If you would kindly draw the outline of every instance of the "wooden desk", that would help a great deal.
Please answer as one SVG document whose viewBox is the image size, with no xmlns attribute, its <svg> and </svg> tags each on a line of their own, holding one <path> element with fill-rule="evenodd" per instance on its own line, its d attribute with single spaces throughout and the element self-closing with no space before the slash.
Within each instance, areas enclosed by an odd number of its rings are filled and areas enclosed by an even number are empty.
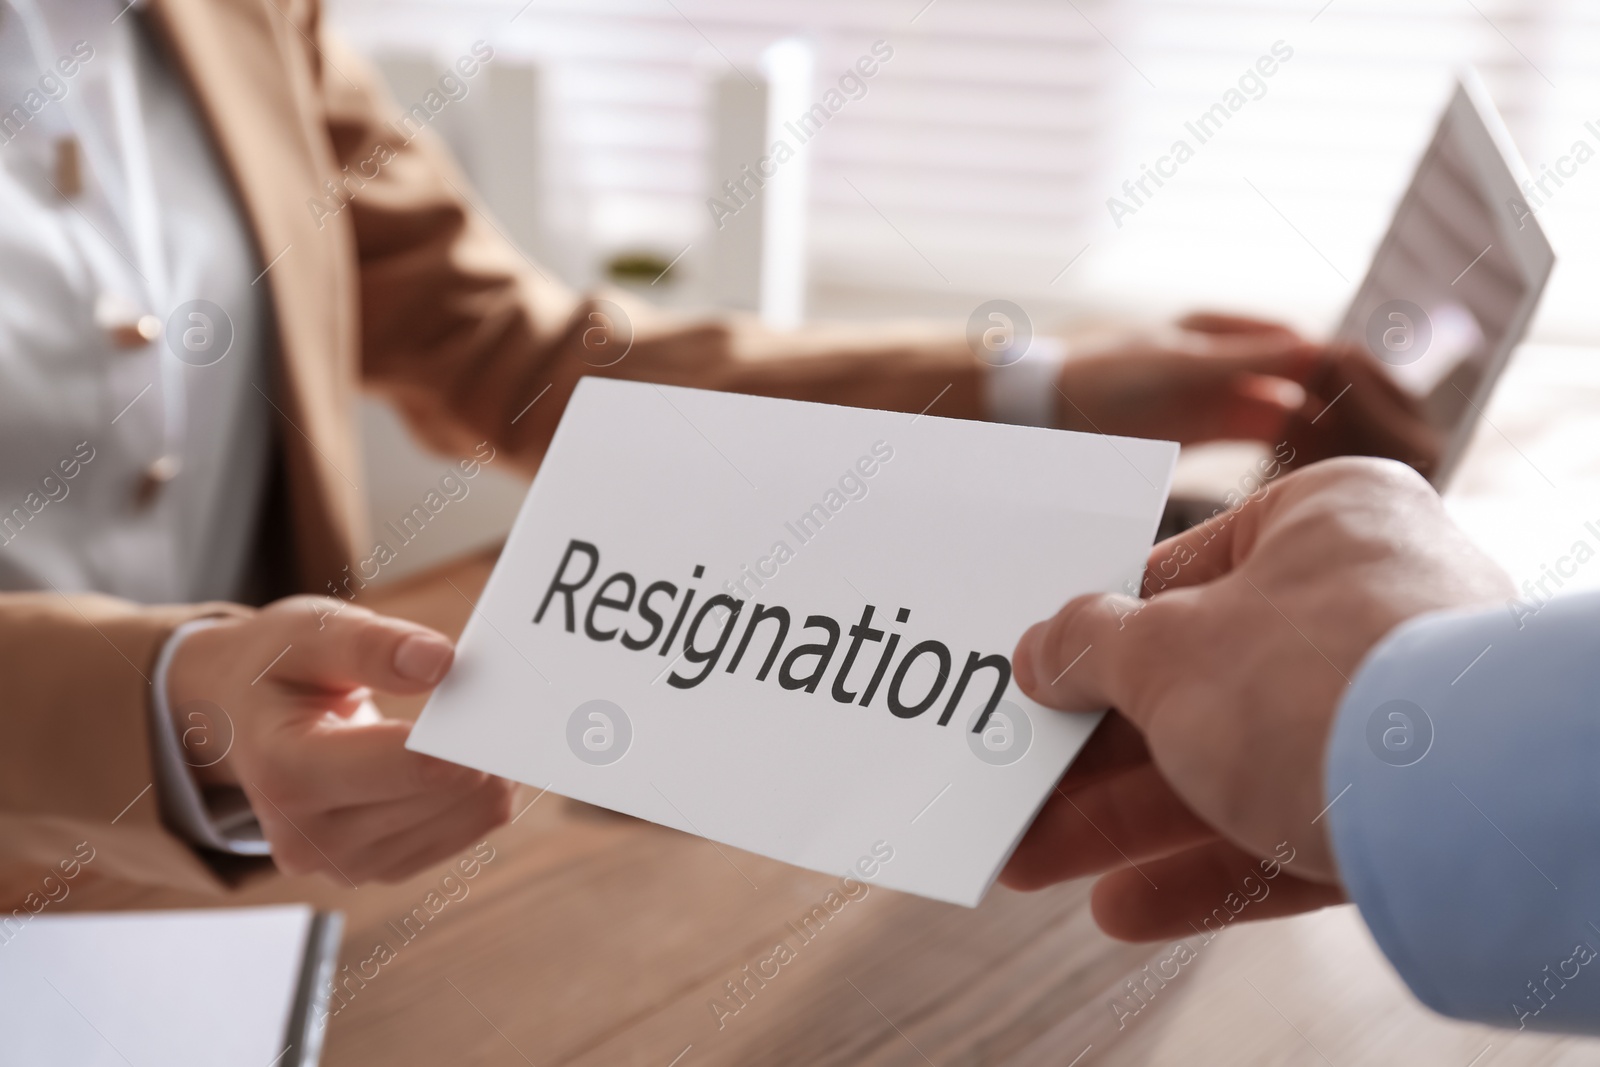
<svg viewBox="0 0 1600 1067">
<path fill-rule="evenodd" d="M 346 1005 L 330 1023 L 325 1064 L 508 1064 L 682 1067 L 709 1065 L 1072 1065 L 1435 1064 L 1447 1067 L 1600 1063 L 1600 1044 L 1458 1025 L 1423 1010 L 1393 974 L 1351 907 L 1230 929 L 1210 943 L 1190 942 L 1198 956 L 1137 1010 L 1124 982 L 1172 946 L 1120 946 L 1097 933 L 1087 912 L 1085 882 L 1026 896 L 999 889 L 975 912 L 874 888 L 844 909 L 736 1013 L 718 1022 L 708 1004 L 774 947 L 835 881 L 549 795 L 488 838 L 495 858 L 406 942 L 397 928 L 439 886 L 444 867 L 399 885 L 352 889 L 319 879 L 275 879 L 223 900 L 109 885 L 85 885 L 70 898 L 76 908 L 204 906 L 306 900 L 347 914 L 342 963 L 356 969 L 384 941 L 395 953 L 362 988 L 350 980 Z M 1457 505 L 1480 519 L 1474 529 L 1518 576 L 1535 572 L 1545 531 L 1565 545 L 1567 527 L 1533 509 L 1564 504 L 1587 510 L 1600 483 L 1592 446 L 1600 363 L 1570 352 L 1528 352 L 1513 368 L 1469 459 Z M 491 554 L 372 593 L 370 606 L 458 633 L 489 571 Z M 392 702 L 393 714 L 415 714 L 418 702 Z M 1496 545 L 1509 526 L 1521 549 Z"/>
</svg>

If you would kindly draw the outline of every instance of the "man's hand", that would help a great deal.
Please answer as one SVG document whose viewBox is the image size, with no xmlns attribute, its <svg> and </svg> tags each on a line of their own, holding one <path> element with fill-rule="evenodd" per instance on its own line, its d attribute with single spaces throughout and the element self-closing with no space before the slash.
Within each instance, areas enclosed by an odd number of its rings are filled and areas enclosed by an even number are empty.
<svg viewBox="0 0 1600 1067">
<path fill-rule="evenodd" d="M 1433 490 L 1410 468 L 1382 460 L 1344 459 L 1322 463 L 1279 480 L 1259 499 L 1156 546 L 1150 558 L 1147 601 L 1120 596 L 1082 596 L 1024 634 L 1013 657 L 1017 683 L 1036 701 L 1068 712 L 1114 707 L 1044 808 L 1001 877 L 1008 886 L 1025 889 L 1105 871 L 1093 895 L 1096 920 L 1111 935 L 1136 941 L 1186 934 L 1284 842 L 1296 853 L 1286 875 L 1247 916 L 1260 919 L 1327 905 L 1343 898 L 1325 829 L 1323 761 L 1332 718 L 1365 653 L 1401 621 L 1431 610 L 1491 602 L 1511 594 L 1510 579 L 1455 528 Z"/>
<path fill-rule="evenodd" d="M 288 875 L 317 871 L 351 882 L 399 880 L 450 855 L 509 818 L 514 784 L 403 748 L 412 724 L 378 716 L 367 700 L 373 690 L 396 694 L 424 693 L 440 681 L 453 661 L 453 647 L 445 637 L 429 629 L 326 598 L 296 597 L 276 602 L 248 618 L 230 619 L 190 634 L 177 649 L 168 671 L 169 704 L 201 785 L 241 787 L 262 826 L 277 866 Z"/>
<path fill-rule="evenodd" d="M 1219 440 L 1255 440 L 1271 445 L 1287 443 L 1298 465 L 1337 455 L 1372 455 L 1399 459 L 1426 473 L 1438 459 L 1440 444 L 1428 425 L 1420 403 L 1397 386 L 1377 361 L 1357 347 L 1316 345 L 1285 326 L 1267 321 L 1201 312 L 1180 320 L 1174 328 L 1094 346 L 1066 360 L 1058 380 L 1058 424 L 1067 429 L 1174 440 L 1184 445 Z"/>
</svg>

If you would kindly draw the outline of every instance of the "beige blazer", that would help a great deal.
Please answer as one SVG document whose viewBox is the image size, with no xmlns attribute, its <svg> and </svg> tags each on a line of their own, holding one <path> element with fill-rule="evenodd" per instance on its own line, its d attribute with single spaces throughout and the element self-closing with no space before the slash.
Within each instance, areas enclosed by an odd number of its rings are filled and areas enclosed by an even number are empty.
<svg viewBox="0 0 1600 1067">
<path fill-rule="evenodd" d="M 957 338 L 872 340 L 856 330 L 775 335 L 736 321 L 677 321 L 629 304 L 636 339 L 623 361 L 599 371 L 582 345 L 590 305 L 517 252 L 473 203 L 465 180 L 430 133 L 404 144 L 390 125 L 401 114 L 366 66 L 323 35 L 317 0 L 150 0 L 146 16 L 198 101 L 266 265 L 276 331 L 276 436 L 286 489 L 284 506 L 269 517 L 287 550 L 290 588 L 316 593 L 373 547 L 365 530 L 355 406 L 360 387 L 389 397 L 422 440 L 444 453 L 464 453 L 485 439 L 529 473 L 535 468 L 577 378 L 596 374 L 909 411 L 964 417 L 981 415 L 980 367 Z M 0 900 L 18 900 L 87 841 L 94 854 L 87 870 L 122 879 L 199 888 L 222 886 L 216 869 L 163 825 L 156 802 L 149 722 L 152 663 L 169 632 L 185 619 L 230 608 L 217 605 L 142 606 L 108 597 L 0 594 Z M 374 155 L 392 155 L 335 216 L 308 206 Z"/>
</svg>

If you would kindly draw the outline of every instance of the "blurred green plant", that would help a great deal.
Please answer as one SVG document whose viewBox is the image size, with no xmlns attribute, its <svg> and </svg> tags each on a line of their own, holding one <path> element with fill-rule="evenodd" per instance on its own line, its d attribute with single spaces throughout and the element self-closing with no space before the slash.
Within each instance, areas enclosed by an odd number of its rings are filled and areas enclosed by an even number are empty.
<svg viewBox="0 0 1600 1067">
<path fill-rule="evenodd" d="M 672 284 L 678 273 L 678 269 L 669 258 L 650 251 L 628 251 L 615 254 L 605 262 L 605 272 L 612 282 L 636 284 Z"/>
</svg>

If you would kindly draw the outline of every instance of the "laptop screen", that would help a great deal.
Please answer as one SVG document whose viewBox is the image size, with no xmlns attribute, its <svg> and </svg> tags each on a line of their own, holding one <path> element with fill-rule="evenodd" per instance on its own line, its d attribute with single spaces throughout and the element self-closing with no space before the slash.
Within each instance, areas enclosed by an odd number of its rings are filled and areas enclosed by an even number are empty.
<svg viewBox="0 0 1600 1067">
<path fill-rule="evenodd" d="M 1485 173 L 1485 152 L 1474 149 L 1488 141 L 1480 115 L 1470 107 L 1454 106 L 1446 112 L 1341 327 L 1337 339 L 1365 346 L 1400 386 L 1417 398 L 1440 441 L 1455 453 L 1466 446 L 1465 429 L 1486 397 L 1480 394 L 1502 367 L 1504 355 L 1520 338 L 1543 278 L 1531 276 L 1513 246 L 1519 223 L 1537 229 L 1530 216 L 1519 218 L 1488 183 L 1492 181 L 1515 188 L 1504 161 L 1497 156 L 1490 161 L 1500 174 Z M 1440 475 L 1447 475 L 1458 455 L 1445 455 Z"/>
</svg>

